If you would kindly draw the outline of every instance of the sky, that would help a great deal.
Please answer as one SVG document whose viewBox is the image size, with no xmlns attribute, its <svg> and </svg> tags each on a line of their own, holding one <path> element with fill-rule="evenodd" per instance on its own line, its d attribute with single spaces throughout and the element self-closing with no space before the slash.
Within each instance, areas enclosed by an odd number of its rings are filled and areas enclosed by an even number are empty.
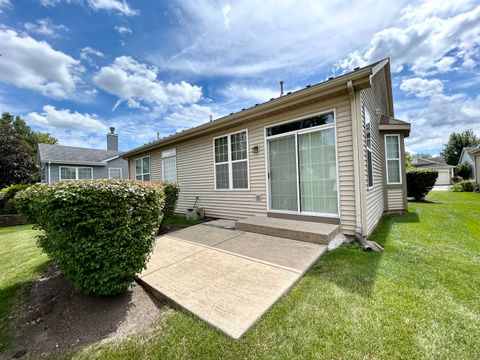
<svg viewBox="0 0 480 360">
<path fill-rule="evenodd" d="M 395 117 L 412 123 L 412 133 L 406 144 L 408 151 L 438 154 L 451 132 L 472 129 L 480 136 L 480 1 L 408 1 L 336 0 L 330 1 L 286 0 L 241 1 L 187 0 L 170 1 L 98 0 L 0 0 L 0 111 L 22 116 L 34 130 L 48 132 L 57 138 L 62 145 L 105 148 L 108 127 L 115 126 L 119 135 L 120 149 L 125 151 L 162 137 L 219 117 L 279 96 L 279 80 L 285 81 L 285 91 L 296 90 L 386 57 L 391 58 Z"/>
</svg>

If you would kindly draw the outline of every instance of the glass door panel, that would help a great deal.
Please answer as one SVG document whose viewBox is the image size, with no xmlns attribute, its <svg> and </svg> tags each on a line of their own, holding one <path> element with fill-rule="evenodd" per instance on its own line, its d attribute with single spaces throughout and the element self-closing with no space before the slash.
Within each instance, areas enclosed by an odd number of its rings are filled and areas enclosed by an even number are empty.
<svg viewBox="0 0 480 360">
<path fill-rule="evenodd" d="M 277 210 L 298 211 L 297 182 L 296 147 L 295 135 L 292 135 L 268 141 L 269 155 L 269 170 L 270 192 L 270 209 Z"/>
<path fill-rule="evenodd" d="M 298 152 L 301 212 L 305 212 L 329 214 L 338 214 L 336 161 L 335 142 L 335 133 L 333 128 L 301 134 L 298 134 Z"/>
</svg>

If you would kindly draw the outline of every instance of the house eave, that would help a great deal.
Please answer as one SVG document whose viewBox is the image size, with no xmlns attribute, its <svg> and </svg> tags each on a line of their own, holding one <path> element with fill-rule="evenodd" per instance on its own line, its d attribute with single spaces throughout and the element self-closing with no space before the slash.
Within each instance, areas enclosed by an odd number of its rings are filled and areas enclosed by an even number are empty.
<svg viewBox="0 0 480 360">
<path fill-rule="evenodd" d="M 62 164 L 71 165 L 79 165 L 98 166 L 105 166 L 108 164 L 105 162 L 100 162 L 82 161 L 62 160 L 47 160 L 43 159 L 42 158 L 41 163 L 46 163 L 64 165 Z"/>
<path fill-rule="evenodd" d="M 399 131 L 404 132 L 406 138 L 407 137 L 408 137 L 410 133 L 411 127 L 410 125 L 398 125 L 384 124 L 380 124 L 379 126 L 379 130 L 382 131 Z"/>
</svg>

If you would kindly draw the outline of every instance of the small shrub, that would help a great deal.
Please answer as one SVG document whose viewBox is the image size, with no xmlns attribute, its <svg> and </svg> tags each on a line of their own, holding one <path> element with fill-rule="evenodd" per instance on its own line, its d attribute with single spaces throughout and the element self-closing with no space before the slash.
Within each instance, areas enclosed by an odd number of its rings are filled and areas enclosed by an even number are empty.
<svg viewBox="0 0 480 360">
<path fill-rule="evenodd" d="M 417 200 L 423 199 L 433 187 L 437 179 L 438 175 L 438 171 L 431 169 L 419 168 L 415 168 L 417 169 L 407 171 L 406 175 L 407 179 L 407 192 L 409 197 L 413 197 Z"/>
<path fill-rule="evenodd" d="M 177 183 L 170 182 L 162 182 L 163 189 L 165 194 L 165 199 L 164 214 L 162 224 L 169 218 L 173 215 L 177 205 L 178 197 L 180 189 Z"/>
<path fill-rule="evenodd" d="M 463 162 L 463 163 L 456 166 L 455 169 L 455 174 L 460 177 L 464 179 L 470 179 L 472 174 L 473 174 L 473 170 L 472 166 L 468 163 L 467 162 Z"/>
<path fill-rule="evenodd" d="M 452 178 L 452 182 L 455 184 L 462 181 L 464 179 L 460 176 L 453 176 Z"/>
<path fill-rule="evenodd" d="M 16 214 L 18 213 L 15 207 L 14 198 L 16 194 L 20 191 L 27 189 L 31 185 L 25 184 L 15 184 L 17 185 L 12 185 L 1 190 L 0 191 L 0 214 Z"/>
<path fill-rule="evenodd" d="M 69 181 L 46 185 L 34 185 L 16 196 L 17 209 L 45 233 L 38 238 L 39 245 L 52 259 L 56 261 L 66 276 L 80 290 L 87 293 L 101 295 L 111 295 L 120 293 L 126 290 L 140 271 L 144 268 L 151 252 L 156 234 L 162 220 L 165 200 L 162 184 L 158 182 L 146 182 L 130 180 L 91 180 L 87 181 Z"/>
<path fill-rule="evenodd" d="M 450 186 L 449 191 L 454 192 L 462 192 L 462 187 L 460 183 L 454 183 L 454 184 Z"/>
<path fill-rule="evenodd" d="M 455 192 L 471 192 L 476 191 L 479 187 L 477 183 L 473 180 L 464 180 L 457 183 L 455 184 L 450 187 L 450 191 Z"/>
</svg>

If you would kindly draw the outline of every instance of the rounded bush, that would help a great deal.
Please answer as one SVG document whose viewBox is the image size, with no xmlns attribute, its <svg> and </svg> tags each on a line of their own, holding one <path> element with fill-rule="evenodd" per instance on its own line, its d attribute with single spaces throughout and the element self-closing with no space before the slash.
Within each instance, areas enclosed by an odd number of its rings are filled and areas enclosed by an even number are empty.
<svg viewBox="0 0 480 360">
<path fill-rule="evenodd" d="M 26 189 L 32 185 L 26 184 L 15 184 L 0 190 L 0 214 L 17 214 L 17 211 L 15 207 L 14 198 L 17 193 Z"/>
<path fill-rule="evenodd" d="M 163 186 L 158 182 L 146 182 L 131 180 L 90 180 L 88 181 L 68 181 L 45 185 L 35 185 L 17 195 L 16 200 L 17 207 L 21 213 L 43 231 L 38 240 L 40 246 L 60 267 L 66 276 L 78 289 L 89 294 L 106 295 L 118 294 L 126 290 L 140 271 L 145 268 L 159 227 L 162 220 L 165 201 Z"/>
<path fill-rule="evenodd" d="M 162 184 L 165 196 L 164 214 L 163 218 L 162 223 L 167 219 L 173 215 L 176 208 L 178 198 L 180 189 L 177 183 L 164 181 L 160 183 Z"/>
<path fill-rule="evenodd" d="M 431 169 L 419 168 L 407 170 L 406 176 L 407 180 L 407 193 L 409 197 L 413 197 L 417 200 L 423 199 L 433 187 L 437 179 L 438 175 L 438 171 Z"/>
</svg>

